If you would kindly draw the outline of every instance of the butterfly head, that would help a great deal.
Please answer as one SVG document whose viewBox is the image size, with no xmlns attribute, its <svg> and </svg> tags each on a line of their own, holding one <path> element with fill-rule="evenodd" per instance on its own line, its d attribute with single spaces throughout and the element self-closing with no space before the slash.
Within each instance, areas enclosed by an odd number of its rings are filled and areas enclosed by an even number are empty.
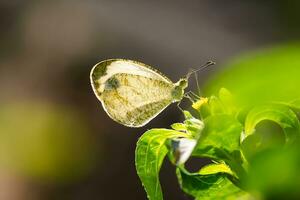
<svg viewBox="0 0 300 200">
<path fill-rule="evenodd" d="M 183 78 L 178 81 L 178 82 L 174 84 L 174 89 L 173 87 L 172 93 L 173 101 L 176 102 L 180 101 L 183 97 L 184 93 L 184 89 L 187 88 L 188 84 L 188 80 L 185 78 Z"/>
</svg>

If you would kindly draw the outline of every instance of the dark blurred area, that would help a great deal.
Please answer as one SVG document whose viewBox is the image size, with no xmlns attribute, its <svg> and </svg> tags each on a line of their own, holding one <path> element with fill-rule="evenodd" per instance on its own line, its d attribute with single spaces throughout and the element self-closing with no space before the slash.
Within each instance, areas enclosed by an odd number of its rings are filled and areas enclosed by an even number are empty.
<svg viewBox="0 0 300 200">
<path fill-rule="evenodd" d="M 215 60 L 218 64 L 199 74 L 200 86 L 234 57 L 247 52 L 284 42 L 299 39 L 300 1 L 257 1 L 247 0 L 241 1 L 199 0 L 181 1 L 177 0 L 157 1 L 135 0 L 97 0 L 75 1 L 67 0 L 57 1 L 43 0 L 39 1 L 1 0 L 0 5 L 0 132 L 0 200 L 69 199 L 75 200 L 90 199 L 112 200 L 123 199 L 146 199 L 146 195 L 135 172 L 134 157 L 135 144 L 139 137 L 145 130 L 156 127 L 168 127 L 172 123 L 180 120 L 180 111 L 172 105 L 145 127 L 138 129 L 126 128 L 112 121 L 105 113 L 92 91 L 89 79 L 89 72 L 94 64 L 107 58 L 125 58 L 141 61 L 158 69 L 175 81 L 186 74 L 190 68 L 197 68 L 208 60 Z M 161 173 L 162 185 L 165 198 L 175 200 L 190 199 L 181 192 L 174 173 L 174 167 L 166 161 Z M 195 84 L 192 80 L 190 89 L 195 89 Z"/>
</svg>

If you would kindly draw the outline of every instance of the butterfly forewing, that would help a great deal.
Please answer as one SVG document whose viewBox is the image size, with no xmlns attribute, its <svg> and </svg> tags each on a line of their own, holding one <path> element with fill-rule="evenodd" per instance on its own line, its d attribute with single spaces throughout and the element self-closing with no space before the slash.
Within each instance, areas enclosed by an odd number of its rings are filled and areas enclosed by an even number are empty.
<svg viewBox="0 0 300 200">
<path fill-rule="evenodd" d="M 174 86 L 174 84 L 167 78 L 158 72 L 143 64 L 134 61 L 122 60 L 107 60 L 96 65 L 93 69 L 91 75 L 92 86 L 96 95 L 101 102 L 104 108 L 110 117 L 116 121 L 124 125 L 134 127 L 139 127 L 144 125 L 156 116 L 166 107 L 172 102 L 172 97 L 171 92 Z"/>
</svg>

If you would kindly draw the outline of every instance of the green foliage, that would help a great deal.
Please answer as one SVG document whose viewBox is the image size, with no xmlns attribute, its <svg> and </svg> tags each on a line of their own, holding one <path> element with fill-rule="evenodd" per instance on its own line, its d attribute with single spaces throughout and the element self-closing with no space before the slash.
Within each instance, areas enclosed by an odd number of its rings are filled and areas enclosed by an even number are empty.
<svg viewBox="0 0 300 200">
<path fill-rule="evenodd" d="M 177 168 L 177 174 L 179 181 L 180 185 L 184 192 L 192 196 L 197 200 L 221 199 L 243 199 L 247 198 L 247 193 L 242 190 L 236 186 L 227 178 L 229 176 L 221 171 L 217 173 L 207 174 L 208 175 L 203 175 L 199 173 L 190 173 L 184 170 Z"/>
<path fill-rule="evenodd" d="M 163 198 L 159 182 L 158 172 L 164 157 L 168 154 L 174 165 L 180 186 L 185 193 L 197 199 L 299 199 L 300 193 L 300 124 L 299 120 L 300 104 L 300 91 L 298 87 L 300 83 L 300 58 L 300 49 L 298 44 L 292 44 L 262 51 L 237 60 L 210 80 L 206 88 L 206 93 L 215 94 L 207 98 L 200 98 L 191 106 L 198 112 L 198 117 L 194 117 L 188 112 L 184 111 L 185 119 L 183 123 L 176 123 L 171 126 L 173 130 L 161 129 L 150 130 L 144 134 L 152 133 L 152 137 L 163 138 L 159 143 L 163 146 L 161 154 L 157 151 L 155 157 L 153 152 L 142 151 L 143 153 L 137 151 L 136 162 L 139 175 L 151 200 L 159 200 Z M 183 157 L 186 162 L 186 155 L 193 157 L 210 158 L 213 164 L 206 165 L 193 174 L 186 169 L 184 162 L 173 162 Z M 152 146 L 152 140 L 142 137 L 143 142 L 138 142 L 137 149 Z M 193 139 L 198 143 L 194 146 L 186 142 L 179 143 L 181 137 Z M 152 157 L 152 164 L 148 159 L 149 165 L 143 164 L 147 154 Z M 172 143 L 178 145 L 168 145 L 168 140 L 177 141 Z M 173 137 L 166 137 L 167 133 L 172 133 Z M 225 87 L 229 90 L 220 87 Z"/>
<path fill-rule="evenodd" d="M 230 92 L 222 87 L 217 96 L 199 100 L 192 105 L 202 118 L 196 118 L 184 110 L 185 119 L 183 123 L 176 123 L 171 125 L 171 129 L 153 129 L 146 132 L 138 141 L 136 152 L 136 166 L 138 174 L 144 186 L 150 200 L 163 200 L 163 195 L 159 179 L 159 171 L 166 155 L 176 167 L 176 173 L 180 186 L 185 193 L 192 196 L 196 199 L 272 199 L 275 194 L 281 196 L 288 195 L 292 198 L 298 195 L 297 187 L 291 182 L 300 181 L 300 176 L 295 176 L 300 168 L 300 157 L 295 148 L 290 148 L 298 145 L 300 133 L 300 124 L 296 113 L 299 105 L 295 102 L 283 103 L 267 103 L 251 107 L 238 109 Z M 189 172 L 185 167 L 184 163 L 186 155 L 203 158 L 210 158 L 213 163 L 205 166 L 195 173 Z M 282 142 L 278 143 L 272 129 L 261 128 L 264 121 L 269 121 L 279 127 L 283 138 Z M 197 145 L 193 146 L 181 138 L 185 138 L 197 141 Z M 280 174 L 279 182 L 274 181 L 274 174 Z M 178 159 L 184 161 L 178 163 Z"/>
<path fill-rule="evenodd" d="M 223 114 L 219 114 L 213 116 L 207 117 L 204 121 L 205 127 L 198 141 L 198 144 L 195 149 L 193 155 L 201 157 L 207 157 L 217 161 L 223 161 L 230 166 L 235 173 L 239 174 L 243 174 L 244 170 L 239 166 L 242 164 L 242 160 L 240 151 L 240 137 L 243 129 L 241 124 L 235 119 L 231 116 Z"/>
<path fill-rule="evenodd" d="M 255 126 L 260 122 L 264 120 L 271 120 L 278 123 L 280 125 L 284 132 L 288 141 L 289 141 L 293 140 L 294 136 L 294 135 L 298 133 L 300 129 L 300 126 L 299 121 L 296 115 L 292 110 L 285 106 L 277 104 L 271 104 L 267 105 L 264 105 L 258 106 L 252 109 L 249 113 L 246 120 L 245 125 L 245 132 L 246 136 L 254 132 Z"/>
<path fill-rule="evenodd" d="M 208 117 L 204 120 L 205 127 L 202 132 L 197 146 L 195 150 L 195 154 L 204 155 L 208 157 L 215 158 L 223 158 L 223 154 L 229 153 L 229 154 L 239 150 L 240 136 L 242 132 L 242 125 L 234 118 L 230 116 L 224 114 L 221 114 Z M 223 136 L 226 135 L 226 137 Z"/>
<path fill-rule="evenodd" d="M 172 130 L 164 129 L 152 129 L 143 134 L 143 135 L 139 140 L 137 144 L 136 153 L 136 169 L 139 176 L 144 186 L 150 200 L 159 200 L 163 199 L 162 194 L 161 188 L 159 180 L 159 171 L 161 167 L 163 161 L 168 152 L 168 147 L 167 149 L 166 143 L 167 139 L 182 137 L 188 137 L 188 135 L 184 133 Z"/>
<path fill-rule="evenodd" d="M 234 96 L 239 106 L 257 105 L 262 103 L 278 101 L 285 102 L 290 102 L 300 97 L 300 91 L 298 87 L 300 84 L 300 69 L 299 71 L 300 61 L 299 57 L 300 53 L 300 43 L 293 43 L 286 45 L 280 45 L 265 50 L 261 50 L 257 52 L 247 54 L 239 57 L 235 61 L 230 63 L 221 71 L 213 76 L 206 84 L 204 88 L 206 94 L 214 94 L 222 87 L 227 88 Z"/>
<path fill-rule="evenodd" d="M 214 164 L 209 164 L 201 168 L 199 172 L 200 175 L 204 175 L 213 174 L 221 172 L 222 173 L 226 173 L 233 176 L 234 175 L 231 170 L 226 164 L 222 163 L 212 163 Z"/>
<path fill-rule="evenodd" d="M 300 187 L 300 178 L 299 174 L 300 168 L 300 152 L 299 143 L 298 146 L 290 146 L 286 148 L 278 148 L 266 149 L 257 153 L 252 157 L 251 162 L 252 167 L 250 168 L 248 174 L 247 179 L 244 183 L 246 188 L 254 194 L 259 194 L 257 195 L 262 196 L 266 199 L 287 199 L 291 200 L 295 199 L 299 199 L 300 193 L 299 189 Z"/>
</svg>

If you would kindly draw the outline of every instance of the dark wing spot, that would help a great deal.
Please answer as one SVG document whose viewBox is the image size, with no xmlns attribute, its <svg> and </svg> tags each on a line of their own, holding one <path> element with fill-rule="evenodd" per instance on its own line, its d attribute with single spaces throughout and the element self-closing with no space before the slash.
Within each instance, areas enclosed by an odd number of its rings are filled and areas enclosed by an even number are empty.
<svg viewBox="0 0 300 200">
<path fill-rule="evenodd" d="M 118 79 L 114 77 L 112 77 L 108 79 L 105 83 L 105 89 L 109 90 L 116 89 L 120 86 L 120 83 Z"/>
</svg>

